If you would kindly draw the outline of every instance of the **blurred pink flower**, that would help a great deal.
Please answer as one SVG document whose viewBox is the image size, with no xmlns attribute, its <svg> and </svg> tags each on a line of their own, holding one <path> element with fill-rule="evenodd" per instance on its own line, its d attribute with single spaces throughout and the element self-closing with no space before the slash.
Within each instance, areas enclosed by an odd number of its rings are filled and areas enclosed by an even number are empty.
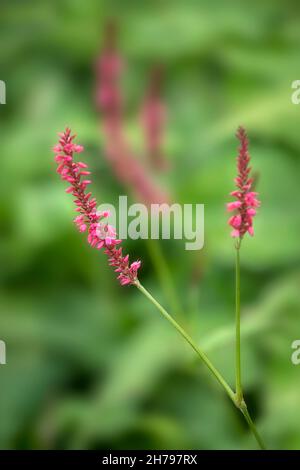
<svg viewBox="0 0 300 470">
<path fill-rule="evenodd" d="M 240 142 L 239 153 L 237 159 L 237 165 L 238 175 L 234 180 L 238 189 L 230 193 L 230 194 L 238 200 L 227 203 L 227 209 L 229 212 L 236 211 L 236 214 L 231 217 L 228 222 L 233 228 L 231 235 L 233 237 L 242 239 L 247 232 L 252 236 L 254 235 L 253 222 L 253 218 L 256 214 L 256 210 L 254 208 L 259 207 L 260 202 L 257 198 L 258 193 L 251 191 L 253 183 L 253 178 L 248 177 L 252 168 L 249 167 L 250 157 L 248 150 L 248 140 L 245 128 L 239 127 L 236 135 Z"/>
<path fill-rule="evenodd" d="M 124 130 L 123 107 L 123 99 L 120 84 L 121 75 L 123 68 L 123 60 L 116 46 L 115 29 L 115 25 L 110 23 L 107 27 L 103 50 L 96 64 L 96 104 L 103 117 L 103 127 L 105 154 L 118 180 L 123 184 L 129 187 L 137 199 L 148 205 L 155 203 L 159 203 L 168 202 L 169 198 L 166 192 L 157 186 L 148 168 L 143 165 L 132 151 Z"/>
<path fill-rule="evenodd" d="M 153 68 L 150 77 L 150 81 L 141 109 L 141 123 L 144 133 L 144 138 L 147 155 L 149 158 L 152 165 L 159 170 L 163 170 L 169 167 L 168 163 L 163 154 L 162 147 L 164 138 L 167 115 L 167 110 L 165 104 L 162 99 L 161 93 L 163 74 L 162 67 L 158 66 Z"/>
<path fill-rule="evenodd" d="M 134 284 L 137 282 L 137 272 L 140 266 L 140 260 L 129 264 L 129 255 L 123 256 L 121 247 L 117 247 L 121 242 L 117 237 L 115 229 L 104 221 L 109 215 L 108 211 L 102 212 L 97 211 L 97 203 L 91 192 L 86 193 L 86 188 L 92 182 L 89 180 L 82 180 L 82 177 L 91 172 L 81 170 L 88 166 L 81 162 L 75 162 L 73 159 L 73 153 L 79 153 L 83 151 L 83 147 L 72 143 L 76 135 L 71 135 L 71 131 L 68 127 L 64 133 L 60 133 L 59 144 L 55 146 L 53 150 L 56 153 L 55 160 L 58 164 L 57 171 L 60 175 L 62 180 L 68 181 L 71 185 L 66 190 L 67 193 L 71 193 L 75 198 L 76 211 L 81 213 L 73 220 L 80 232 L 88 232 L 88 243 L 93 247 L 100 249 L 104 248 L 104 252 L 108 255 L 110 265 L 113 266 L 118 274 L 118 279 L 121 285 Z"/>
</svg>

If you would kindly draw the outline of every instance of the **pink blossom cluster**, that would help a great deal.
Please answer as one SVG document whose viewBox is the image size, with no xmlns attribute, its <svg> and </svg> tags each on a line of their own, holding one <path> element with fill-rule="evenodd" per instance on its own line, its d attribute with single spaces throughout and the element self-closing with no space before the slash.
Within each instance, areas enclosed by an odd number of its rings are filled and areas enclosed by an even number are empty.
<svg viewBox="0 0 300 470">
<path fill-rule="evenodd" d="M 104 221 L 109 215 L 107 211 L 101 212 L 97 211 L 97 202 L 91 192 L 87 192 L 87 187 L 91 184 L 91 180 L 85 178 L 90 175 L 86 163 L 80 162 L 75 162 L 73 158 L 73 153 L 79 153 L 83 151 L 83 147 L 73 142 L 75 135 L 71 135 L 71 131 L 68 127 L 64 132 L 59 134 L 60 137 L 59 142 L 53 149 L 56 155 L 54 160 L 58 163 L 57 172 L 60 175 L 62 180 L 67 181 L 70 185 L 66 190 L 67 193 L 71 193 L 75 198 L 74 202 L 76 206 L 76 211 L 80 214 L 73 220 L 80 232 L 88 232 L 88 243 L 97 249 L 103 249 L 108 256 L 110 265 L 113 266 L 118 274 L 118 279 L 121 285 L 134 284 L 137 282 L 137 272 L 140 266 L 140 260 L 129 264 L 129 255 L 123 256 L 122 247 L 117 246 L 122 242 L 117 237 L 115 229 Z"/>
<path fill-rule="evenodd" d="M 238 174 L 234 181 L 235 181 L 237 189 L 230 193 L 237 200 L 227 204 L 227 210 L 230 212 L 235 211 L 235 214 L 231 216 L 228 222 L 233 229 L 231 233 L 232 237 L 242 239 L 247 232 L 252 236 L 254 235 L 253 222 L 253 218 L 256 214 L 256 208 L 260 206 L 260 202 L 257 198 L 258 193 L 252 191 L 253 178 L 249 177 L 251 171 L 251 167 L 249 167 L 250 157 L 248 150 L 248 144 L 249 144 L 245 128 L 239 127 L 236 135 L 240 142 L 239 151 L 237 159 L 237 166 Z"/>
</svg>

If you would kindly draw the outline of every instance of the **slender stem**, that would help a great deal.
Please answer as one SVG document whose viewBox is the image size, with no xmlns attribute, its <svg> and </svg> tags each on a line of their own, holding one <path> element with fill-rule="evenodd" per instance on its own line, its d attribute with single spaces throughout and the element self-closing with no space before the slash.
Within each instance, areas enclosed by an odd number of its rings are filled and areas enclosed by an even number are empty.
<svg viewBox="0 0 300 470">
<path fill-rule="evenodd" d="M 236 247 L 236 290 L 236 352 L 235 356 L 236 362 L 236 395 L 237 403 L 239 404 L 243 401 L 243 396 L 241 380 L 241 349 L 240 326 L 240 243 Z"/>
<path fill-rule="evenodd" d="M 212 373 L 216 379 L 223 388 L 231 400 L 234 404 L 242 413 L 260 448 L 265 450 L 265 446 L 249 414 L 245 401 L 238 402 L 236 395 L 218 370 L 214 366 L 210 361 L 204 352 L 201 350 L 190 336 L 177 322 L 159 303 L 140 283 L 139 281 L 136 281 L 135 285 L 154 305 L 160 312 L 181 335 L 193 349 L 208 368 Z"/>
<path fill-rule="evenodd" d="M 240 254 L 241 238 L 236 245 L 236 313 L 236 396 L 235 394 L 236 401 L 236 405 L 242 413 L 248 425 L 256 439 L 261 449 L 266 449 L 266 448 L 258 432 L 254 423 L 251 418 L 247 408 L 246 402 L 244 400 L 243 395 L 241 375 L 241 328 L 240 287 Z"/>
<path fill-rule="evenodd" d="M 152 302 L 161 313 L 176 329 L 190 345 L 197 354 L 209 369 L 224 389 L 232 401 L 235 403 L 235 395 L 233 391 L 219 372 L 213 365 L 208 358 L 204 352 L 198 347 L 194 341 L 189 335 L 177 322 L 159 303 L 138 281 L 136 285 L 139 290 Z"/>
<path fill-rule="evenodd" d="M 254 423 L 251 418 L 249 413 L 245 402 L 243 401 L 241 408 L 240 408 L 242 413 L 245 418 L 245 419 L 248 424 L 248 425 L 256 439 L 261 449 L 262 450 L 266 450 L 266 446 L 265 446 L 264 442 L 258 432 Z"/>
</svg>

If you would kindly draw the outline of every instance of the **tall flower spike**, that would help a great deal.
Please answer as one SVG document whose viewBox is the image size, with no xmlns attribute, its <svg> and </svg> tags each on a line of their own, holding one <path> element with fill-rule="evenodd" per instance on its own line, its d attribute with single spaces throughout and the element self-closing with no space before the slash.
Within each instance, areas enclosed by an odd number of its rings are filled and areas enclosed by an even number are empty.
<svg viewBox="0 0 300 470">
<path fill-rule="evenodd" d="M 114 267 L 118 275 L 118 279 L 121 285 L 135 284 L 138 282 L 137 275 L 141 262 L 137 260 L 129 265 L 129 255 L 123 256 L 122 247 L 117 247 L 121 242 L 117 237 L 115 229 L 104 221 L 109 216 L 109 212 L 97 212 L 97 200 L 93 197 L 91 192 L 87 192 L 87 188 L 91 181 L 85 178 L 91 173 L 87 169 L 87 165 L 82 162 L 75 162 L 73 158 L 74 153 L 79 153 L 83 151 L 83 147 L 73 142 L 75 135 L 71 135 L 71 131 L 68 127 L 64 133 L 60 133 L 59 144 L 54 147 L 55 159 L 58 165 L 56 173 L 60 174 L 62 180 L 66 181 L 71 184 L 66 190 L 67 193 L 71 193 L 75 198 L 74 202 L 77 207 L 75 210 L 80 214 L 73 220 L 80 232 L 88 232 L 88 243 L 97 249 L 103 249 L 109 260 L 109 264 Z"/>
<path fill-rule="evenodd" d="M 249 167 L 250 157 L 248 150 L 248 145 L 249 143 L 245 129 L 239 126 L 236 136 L 240 142 L 239 151 L 237 159 L 237 166 L 238 174 L 234 181 L 235 181 L 237 189 L 230 193 L 236 200 L 227 204 L 227 210 L 230 212 L 234 211 L 234 215 L 231 216 L 228 222 L 233 229 L 231 233 L 231 237 L 242 239 L 247 232 L 252 236 L 254 235 L 253 223 L 253 219 L 256 214 L 256 208 L 260 206 L 260 202 L 257 198 L 258 193 L 253 191 L 252 192 L 253 178 L 249 176 L 251 171 L 251 167 Z"/>
</svg>

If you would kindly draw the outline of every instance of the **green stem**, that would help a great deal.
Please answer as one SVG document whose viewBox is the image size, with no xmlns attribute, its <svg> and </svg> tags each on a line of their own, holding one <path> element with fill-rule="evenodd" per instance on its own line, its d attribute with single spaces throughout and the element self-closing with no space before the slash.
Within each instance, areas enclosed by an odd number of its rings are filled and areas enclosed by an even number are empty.
<svg viewBox="0 0 300 470">
<path fill-rule="evenodd" d="M 140 283 L 139 281 L 136 281 L 135 285 L 145 297 L 149 299 L 160 312 L 188 343 L 212 373 L 216 379 L 223 388 L 231 400 L 234 404 L 242 413 L 249 427 L 257 441 L 261 449 L 265 449 L 263 442 L 257 431 L 255 426 L 251 418 L 247 409 L 246 403 L 242 399 L 242 402 L 238 403 L 236 395 L 218 370 L 214 366 L 210 361 L 204 352 L 201 350 L 190 336 L 177 322 L 159 303 Z"/>
<path fill-rule="evenodd" d="M 241 404 L 243 397 L 242 387 L 241 380 L 241 355 L 240 320 L 240 262 L 240 242 L 236 247 L 236 395 L 237 403 Z"/>
<path fill-rule="evenodd" d="M 198 347 L 194 341 L 189 335 L 177 322 L 159 303 L 138 281 L 136 285 L 139 290 L 152 302 L 161 313 L 176 329 L 190 345 L 197 354 L 209 369 L 224 389 L 232 401 L 235 403 L 235 395 L 231 388 L 219 372 L 213 365 L 203 351 Z"/>
<path fill-rule="evenodd" d="M 249 413 L 245 402 L 243 401 L 240 409 L 248 425 L 256 439 L 261 449 L 262 450 L 266 450 L 266 446 L 265 446 L 264 442 L 258 432 L 254 423 L 251 418 Z"/>
<path fill-rule="evenodd" d="M 241 374 L 241 311 L 240 304 L 241 306 L 240 297 L 240 254 L 241 238 L 236 245 L 236 313 L 236 396 L 236 405 L 242 413 L 248 425 L 256 439 L 261 449 L 266 449 L 266 448 L 259 434 L 253 421 L 252 420 L 248 411 L 246 403 L 243 397 L 242 383 Z"/>
</svg>

